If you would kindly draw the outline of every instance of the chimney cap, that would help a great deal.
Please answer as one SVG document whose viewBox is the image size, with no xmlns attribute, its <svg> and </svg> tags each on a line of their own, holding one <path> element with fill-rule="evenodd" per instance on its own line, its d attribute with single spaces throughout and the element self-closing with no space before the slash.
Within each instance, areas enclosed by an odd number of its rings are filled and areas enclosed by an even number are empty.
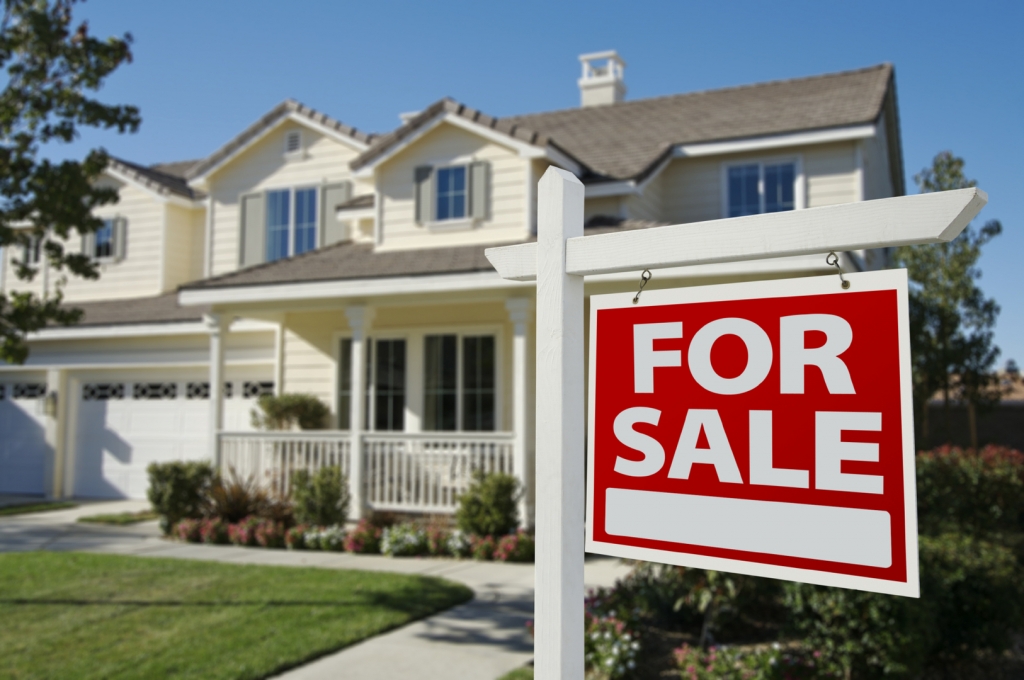
<svg viewBox="0 0 1024 680">
<path fill-rule="evenodd" d="M 614 60 L 618 62 L 623 66 L 627 66 L 626 62 L 619 56 L 616 50 L 607 50 L 605 51 L 601 51 L 579 55 L 579 60 L 582 62 L 604 59 Z"/>
</svg>

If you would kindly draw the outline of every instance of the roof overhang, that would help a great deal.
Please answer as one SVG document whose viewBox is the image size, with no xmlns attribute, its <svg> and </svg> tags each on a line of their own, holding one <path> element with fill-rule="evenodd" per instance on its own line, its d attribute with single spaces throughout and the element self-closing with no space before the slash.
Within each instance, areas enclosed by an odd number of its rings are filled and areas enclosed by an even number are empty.
<svg viewBox="0 0 1024 680">
<path fill-rule="evenodd" d="M 447 123 L 515 151 L 521 158 L 543 158 L 578 175 L 582 173 L 582 168 L 579 163 L 550 143 L 543 146 L 528 143 L 467 119 L 452 112 L 441 111 L 429 121 L 421 125 L 412 133 L 380 155 L 355 171 L 354 175 L 359 178 L 372 178 L 377 167 L 402 153 L 409 147 L 441 125 Z"/>
<path fill-rule="evenodd" d="M 173 322 L 128 324 L 116 324 L 91 326 L 50 328 L 31 333 L 27 337 L 28 342 L 62 341 L 69 340 L 162 337 L 196 335 L 206 335 L 210 331 L 203 321 Z M 267 322 L 251 320 L 235 320 L 229 329 L 233 332 L 256 332 L 273 330 L 276 326 Z"/>
<path fill-rule="evenodd" d="M 194 208 L 202 205 L 202 201 L 181 196 L 142 178 L 112 159 L 104 170 L 104 173 L 119 181 L 136 187 L 160 202 L 169 203 L 183 207 Z"/>
</svg>

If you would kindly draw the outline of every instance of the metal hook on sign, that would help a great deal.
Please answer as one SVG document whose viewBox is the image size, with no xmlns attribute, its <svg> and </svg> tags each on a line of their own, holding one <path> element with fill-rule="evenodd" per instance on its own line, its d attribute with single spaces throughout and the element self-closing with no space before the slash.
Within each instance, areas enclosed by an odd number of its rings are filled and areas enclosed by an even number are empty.
<svg viewBox="0 0 1024 680">
<path fill-rule="evenodd" d="M 648 281 L 652 278 L 652 274 L 649 269 L 645 269 L 642 273 L 638 291 L 633 299 L 633 304 L 638 304 L 640 296 L 644 288 Z"/>
<path fill-rule="evenodd" d="M 834 251 L 830 251 L 826 258 L 826 263 L 831 266 L 835 266 L 837 268 L 839 276 L 841 280 L 841 285 L 844 290 L 850 288 L 850 282 L 843 277 L 843 273 L 839 264 L 839 259 Z"/>
</svg>

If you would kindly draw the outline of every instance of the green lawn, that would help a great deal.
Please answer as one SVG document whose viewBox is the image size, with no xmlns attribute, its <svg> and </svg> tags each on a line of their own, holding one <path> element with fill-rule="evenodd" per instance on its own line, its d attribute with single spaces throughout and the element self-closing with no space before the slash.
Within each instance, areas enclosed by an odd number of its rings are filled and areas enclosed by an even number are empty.
<svg viewBox="0 0 1024 680">
<path fill-rule="evenodd" d="M 81 523 L 89 523 L 124 526 L 157 519 L 159 515 L 150 509 L 136 512 L 126 512 L 110 514 L 99 514 L 80 517 L 77 521 Z"/>
<path fill-rule="evenodd" d="M 498 680 L 533 680 L 534 676 L 534 672 L 532 667 L 522 667 L 514 670 L 504 675 Z"/>
<path fill-rule="evenodd" d="M 16 515 L 39 512 L 57 510 L 68 509 L 77 507 L 77 503 L 66 501 L 57 501 L 51 502 L 39 501 L 41 502 L 28 503 L 0 508 L 0 516 Z"/>
<path fill-rule="evenodd" d="M 464 586 L 435 578 L 344 570 L 237 565 L 192 561 L 69 553 L 38 552 L 0 555 L 0 678 L 23 680 L 38 678 L 84 679 L 159 678 L 235 679 L 264 677 L 470 599 L 473 593 Z"/>
</svg>

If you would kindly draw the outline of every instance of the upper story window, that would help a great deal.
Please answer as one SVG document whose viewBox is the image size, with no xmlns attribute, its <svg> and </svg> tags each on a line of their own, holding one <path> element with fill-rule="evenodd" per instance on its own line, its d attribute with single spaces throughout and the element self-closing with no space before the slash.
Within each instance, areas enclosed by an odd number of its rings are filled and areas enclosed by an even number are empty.
<svg viewBox="0 0 1024 680">
<path fill-rule="evenodd" d="M 467 197 L 466 166 L 454 166 L 456 167 L 440 168 L 437 172 L 437 182 L 435 220 L 440 221 L 451 219 L 462 219 L 466 217 Z"/>
<path fill-rule="evenodd" d="M 22 263 L 27 266 L 34 267 L 40 263 L 42 250 L 42 239 L 37 236 L 32 236 L 28 244 L 22 246 Z"/>
<path fill-rule="evenodd" d="M 123 217 L 104 219 L 102 226 L 94 232 L 83 236 L 82 245 L 82 252 L 94 260 L 103 261 L 115 261 L 124 259 L 126 253 L 127 239 L 127 222 Z"/>
<path fill-rule="evenodd" d="M 775 163 L 754 163 L 730 166 L 726 170 L 727 216 L 731 217 L 792 210 L 797 207 L 796 200 L 798 175 L 795 161 Z"/>
<path fill-rule="evenodd" d="M 273 261 L 306 252 L 316 247 L 317 225 L 317 188 L 304 188 L 302 189 L 285 189 L 266 192 L 265 214 L 266 218 L 266 261 Z"/>
<path fill-rule="evenodd" d="M 436 167 L 423 165 L 414 169 L 415 204 L 415 220 L 420 226 L 462 224 L 470 227 L 477 222 L 488 219 L 489 185 L 490 164 L 486 162 L 472 162 L 468 164 Z"/>
</svg>

